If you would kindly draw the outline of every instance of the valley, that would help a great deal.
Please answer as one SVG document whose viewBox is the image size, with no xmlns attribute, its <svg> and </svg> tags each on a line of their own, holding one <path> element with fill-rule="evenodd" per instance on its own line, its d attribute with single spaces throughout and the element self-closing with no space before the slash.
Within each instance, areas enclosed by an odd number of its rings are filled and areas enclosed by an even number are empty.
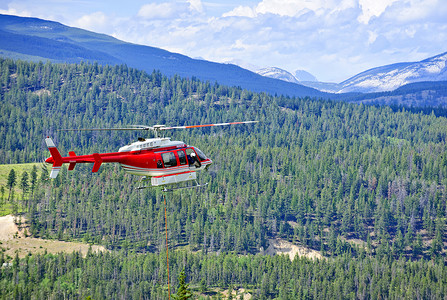
<svg viewBox="0 0 447 300">
<path fill-rule="evenodd" d="M 167 286 L 164 205 L 160 189 L 136 190 L 138 176 L 126 174 L 117 164 L 103 164 L 97 173 L 91 173 L 92 165 L 77 164 L 73 171 L 63 167 L 55 180 L 47 180 L 49 170 L 38 166 L 49 154 L 43 139 L 52 136 L 62 155 L 112 152 L 141 137 L 141 133 L 93 132 L 63 132 L 61 128 L 115 127 L 135 124 L 175 126 L 246 120 L 259 120 L 249 126 L 192 129 L 172 132 L 173 139 L 201 148 L 214 162 L 208 170 L 199 174 L 199 181 L 208 183 L 207 187 L 170 193 L 166 200 L 171 289 L 177 288 L 179 274 L 183 270 L 196 298 L 211 299 L 226 290 L 245 290 L 256 298 L 336 298 L 351 293 L 357 297 L 367 294 L 401 298 L 416 294 L 438 298 L 445 294 L 446 218 L 447 151 L 445 147 L 447 121 L 440 109 L 432 108 L 436 113 L 421 113 L 403 109 L 307 98 L 276 96 L 179 77 L 168 77 L 159 72 L 148 73 L 124 66 L 103 66 L 92 64 L 65 64 L 17 62 L 5 59 L 1 61 L 2 77 L 0 126 L 2 185 L 4 191 L 2 202 L 8 216 L 13 210 L 27 220 L 29 237 L 9 240 L 2 249 L 21 249 L 19 259 L 11 252 L 1 255 L 2 263 L 13 264 L 3 270 L 0 281 L 4 295 L 19 293 L 46 298 L 65 294 L 71 297 L 114 298 L 167 298 Z M 25 168 L 31 174 L 34 165 L 20 164 L 34 162 L 37 169 L 35 188 L 31 193 L 31 175 L 26 190 L 21 184 Z M 13 195 L 9 201 L 8 168 L 16 168 L 17 177 Z M 78 252 L 79 243 L 103 247 L 107 251 Z M 52 241 L 56 254 L 40 254 Z M 63 252 L 56 246 L 58 242 L 69 247 Z M 19 285 L 10 279 L 20 272 Z M 405 290 L 395 289 L 402 284 L 407 285 Z M 25 254 L 28 250 L 36 252 L 30 256 Z"/>
<path fill-rule="evenodd" d="M 366 70 L 340 83 L 317 82 L 314 76 L 304 71 L 293 74 L 279 68 L 265 68 L 257 74 L 233 64 L 222 64 L 190 57 L 158 48 L 127 43 L 113 37 L 42 19 L 0 15 L 0 290 L 0 299 L 165 299 L 187 286 L 195 299 L 356 299 L 444 299 L 447 294 L 447 129 L 445 52 L 416 62 L 399 62 Z M 141 177 L 127 173 L 117 164 L 101 163 L 97 172 L 92 172 L 93 164 L 63 165 L 57 178 L 49 179 L 51 167 L 43 163 L 50 155 L 44 138 L 50 137 L 63 156 L 90 154 L 98 162 L 96 153 L 115 152 L 124 145 L 154 137 L 151 131 L 64 131 L 60 129 L 142 127 L 159 125 L 176 126 L 235 122 L 253 119 L 260 122 L 247 125 L 191 128 L 187 130 L 173 130 L 163 136 L 201 149 L 214 163 L 197 175 L 202 187 L 165 193 L 159 188 L 136 189 Z"/>
</svg>

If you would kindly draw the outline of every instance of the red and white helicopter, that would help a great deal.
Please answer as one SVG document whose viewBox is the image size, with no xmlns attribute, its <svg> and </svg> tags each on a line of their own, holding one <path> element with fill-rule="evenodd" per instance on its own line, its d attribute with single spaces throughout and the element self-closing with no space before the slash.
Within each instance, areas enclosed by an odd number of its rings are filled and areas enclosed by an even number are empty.
<svg viewBox="0 0 447 300">
<path fill-rule="evenodd" d="M 136 175 L 143 176 L 142 181 L 146 181 L 151 180 L 151 186 L 160 186 L 179 183 L 197 179 L 196 172 L 204 169 L 212 164 L 212 160 L 206 157 L 204 153 L 196 147 L 190 146 L 181 141 L 173 141 L 169 138 L 163 137 L 159 137 L 159 132 L 174 129 L 181 129 L 240 124 L 256 123 L 259 121 L 245 121 L 241 122 L 222 123 L 201 125 L 167 127 L 164 125 L 146 126 L 138 125 L 133 127 L 127 128 L 83 129 L 65 129 L 65 131 L 120 130 L 151 130 L 155 132 L 155 138 L 145 139 L 140 137 L 137 141 L 122 147 L 117 152 L 107 153 L 95 153 L 87 155 L 77 155 L 71 150 L 68 157 L 62 157 L 51 138 L 47 137 L 45 141 L 51 156 L 44 161 L 52 165 L 52 169 L 50 174 L 50 178 L 56 178 L 63 163 L 69 164 L 68 170 L 72 171 L 77 163 L 94 163 L 92 172 L 97 172 L 102 163 L 119 163 L 122 168 L 128 173 Z M 196 181 L 196 185 L 192 186 L 182 187 L 183 188 L 197 187 L 201 186 Z M 150 186 L 141 186 L 140 182 L 139 189 L 145 188 Z"/>
</svg>

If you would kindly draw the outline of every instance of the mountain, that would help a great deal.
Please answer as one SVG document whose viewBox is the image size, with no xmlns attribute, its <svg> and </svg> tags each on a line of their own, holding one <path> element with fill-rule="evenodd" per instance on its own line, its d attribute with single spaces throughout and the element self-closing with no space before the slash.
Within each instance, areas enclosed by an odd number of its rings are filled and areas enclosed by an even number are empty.
<svg viewBox="0 0 447 300">
<path fill-rule="evenodd" d="M 255 73 L 262 68 L 258 66 L 253 64 L 252 64 L 240 59 L 234 59 L 224 62 L 227 64 L 231 64 L 236 65 L 242 68 L 250 71 Z"/>
<path fill-rule="evenodd" d="M 371 69 L 354 76 L 339 84 L 343 87 L 337 92 L 341 93 L 350 92 L 360 92 L 364 93 L 390 91 L 394 90 L 409 83 L 433 81 L 447 81 L 447 69 L 446 64 L 447 56 L 447 52 L 435 56 L 418 62 L 411 62 L 392 64 Z"/>
<path fill-rule="evenodd" d="M 287 71 L 280 68 L 274 67 L 268 67 L 270 68 L 254 69 L 250 69 L 252 70 L 260 75 L 281 80 L 288 82 L 297 83 L 312 88 L 316 89 L 322 92 L 329 93 L 338 93 L 343 86 L 339 83 L 323 82 L 318 81 L 317 78 L 310 73 L 306 71 L 302 70 L 296 70 L 294 75 Z M 235 64 L 247 69 L 248 64 L 243 65 L 236 61 L 235 60 Z M 335 96 L 330 97 L 333 99 L 341 99 L 344 97 L 343 95 L 339 97 Z"/>
<path fill-rule="evenodd" d="M 296 79 L 300 82 L 316 82 L 318 81 L 316 77 L 310 73 L 304 70 L 296 70 L 294 75 Z"/>
<path fill-rule="evenodd" d="M 446 103 L 445 99 L 447 95 L 444 88 L 447 81 L 447 71 L 446 66 L 447 52 L 418 62 L 406 63 L 398 63 L 379 67 L 368 70 L 358 74 L 340 83 L 335 83 L 315 81 L 299 81 L 300 84 L 317 89 L 323 92 L 343 94 L 346 93 L 363 94 L 356 96 L 356 101 L 379 104 L 394 104 L 424 106 L 435 104 L 444 106 Z M 350 101 L 351 95 L 346 97 L 342 96 L 339 98 Z M 429 82 L 440 83 L 434 85 Z"/>
<path fill-rule="evenodd" d="M 325 92 L 332 93 L 336 93 L 343 87 L 338 83 L 326 82 L 314 81 L 301 81 L 300 84 Z"/>
<path fill-rule="evenodd" d="M 307 86 L 312 87 L 311 84 L 306 84 L 306 82 L 313 83 L 318 81 L 315 76 L 308 72 L 303 70 L 296 70 L 294 75 L 287 71 L 283 69 L 276 67 L 263 68 L 253 69 L 248 68 L 243 65 L 236 63 L 238 65 L 244 68 L 249 69 L 255 72 L 260 75 L 285 81 L 287 82 L 298 83 Z"/>
<path fill-rule="evenodd" d="M 203 81 L 216 82 L 222 85 L 237 86 L 256 92 L 266 92 L 272 94 L 295 96 L 307 96 L 328 98 L 332 95 L 305 86 L 262 76 L 232 64 L 223 64 L 192 58 L 153 47 L 128 43 L 106 35 L 66 26 L 60 23 L 33 18 L 29 18 L 6 15 L 0 15 L 0 56 L 9 58 L 36 61 L 42 60 L 46 61 L 76 63 L 83 61 L 96 62 L 102 65 L 111 65 L 124 64 L 150 73 L 154 70 L 160 70 L 164 75 L 171 76 L 178 75 L 185 78 L 195 77 Z"/>
<path fill-rule="evenodd" d="M 352 102 L 359 102 L 367 104 L 388 105 L 394 105 L 410 107 L 447 107 L 447 81 L 431 81 L 427 82 L 419 82 L 407 84 L 392 91 L 372 93 L 357 95 Z M 346 101 L 351 101 L 347 98 L 345 98 Z"/>
<path fill-rule="evenodd" d="M 271 67 L 267 68 L 263 68 L 257 71 L 256 73 L 263 76 L 277 79 L 293 83 L 298 83 L 299 81 L 289 72 L 279 68 L 275 67 Z"/>
</svg>

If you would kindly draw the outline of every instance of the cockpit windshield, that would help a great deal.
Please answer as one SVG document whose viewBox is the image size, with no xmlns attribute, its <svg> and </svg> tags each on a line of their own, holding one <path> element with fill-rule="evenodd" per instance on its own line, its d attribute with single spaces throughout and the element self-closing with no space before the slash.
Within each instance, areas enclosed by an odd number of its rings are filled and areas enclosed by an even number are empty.
<svg viewBox="0 0 447 300">
<path fill-rule="evenodd" d="M 203 161 L 207 159 L 207 158 L 203 152 L 199 149 L 195 147 L 193 147 L 195 151 L 199 157 L 201 161 Z"/>
</svg>

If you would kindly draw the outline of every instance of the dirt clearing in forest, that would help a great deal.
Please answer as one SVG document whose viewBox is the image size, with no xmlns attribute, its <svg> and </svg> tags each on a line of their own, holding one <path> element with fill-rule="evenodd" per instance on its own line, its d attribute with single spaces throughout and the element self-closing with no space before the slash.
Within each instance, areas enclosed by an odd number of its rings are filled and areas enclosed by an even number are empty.
<svg viewBox="0 0 447 300">
<path fill-rule="evenodd" d="M 0 248 L 4 249 L 6 255 L 12 258 L 15 257 L 15 253 L 18 252 L 19 257 L 25 257 L 30 251 L 32 254 L 39 253 L 44 253 L 45 249 L 49 253 L 54 253 L 65 252 L 70 253 L 74 251 L 80 251 L 84 256 L 91 245 L 75 242 L 68 242 L 53 240 L 48 240 L 37 238 L 25 237 L 25 228 L 18 228 L 14 221 L 15 217 L 11 215 L 6 216 L 0 217 Z M 92 245 L 92 251 L 106 251 L 106 249 L 102 246 Z"/>
<path fill-rule="evenodd" d="M 299 246 L 285 240 L 281 239 L 269 239 L 269 247 L 263 253 L 269 255 L 282 254 L 290 255 L 289 256 L 292 261 L 295 257 L 297 255 L 300 257 L 304 256 L 313 259 L 322 259 L 323 257 L 319 251 L 313 250 L 305 247 Z"/>
</svg>

